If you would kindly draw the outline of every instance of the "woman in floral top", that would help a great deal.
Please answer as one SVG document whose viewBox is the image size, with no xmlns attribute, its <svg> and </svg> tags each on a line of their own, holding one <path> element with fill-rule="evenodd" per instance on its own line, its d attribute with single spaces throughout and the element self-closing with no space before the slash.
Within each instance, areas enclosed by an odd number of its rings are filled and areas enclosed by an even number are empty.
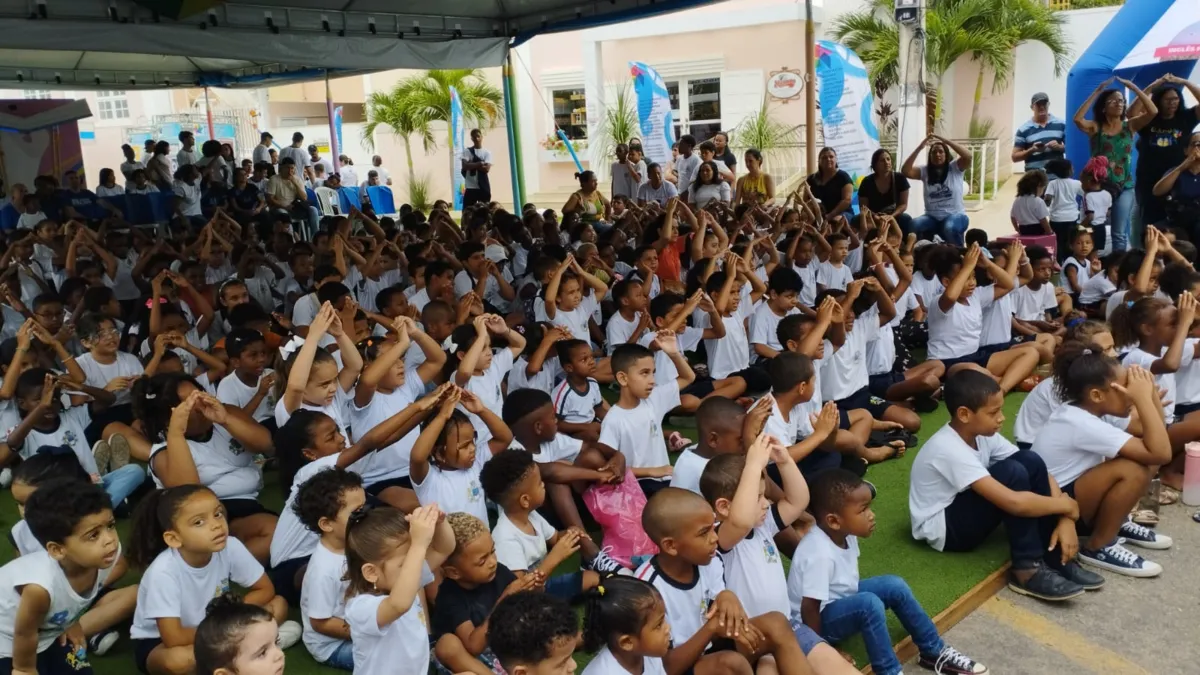
<svg viewBox="0 0 1200 675">
<path fill-rule="evenodd" d="M 1111 179 L 1120 191 L 1113 201 L 1111 228 L 1114 251 L 1128 249 L 1131 217 L 1135 201 L 1135 177 L 1132 168 L 1133 136 L 1151 121 L 1158 113 L 1157 107 L 1148 95 L 1128 80 L 1114 76 L 1102 82 L 1076 112 L 1073 122 L 1090 138 L 1091 156 L 1103 156 L 1108 159 Z M 1114 80 L 1133 92 L 1141 103 L 1141 113 L 1134 117 L 1126 119 L 1126 100 L 1122 89 L 1106 89 Z M 1087 109 L 1092 108 L 1093 120 L 1086 119 Z"/>
</svg>

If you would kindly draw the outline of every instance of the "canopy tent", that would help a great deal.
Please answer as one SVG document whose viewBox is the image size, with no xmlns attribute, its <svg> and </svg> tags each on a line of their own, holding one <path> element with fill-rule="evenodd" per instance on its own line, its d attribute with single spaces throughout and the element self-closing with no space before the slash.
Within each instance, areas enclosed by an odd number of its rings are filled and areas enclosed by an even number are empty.
<svg viewBox="0 0 1200 675">
<path fill-rule="evenodd" d="M 1115 75 L 1130 80 L 1142 88 L 1169 72 L 1185 79 L 1192 73 L 1200 56 L 1200 3 L 1195 0 L 1140 0 L 1123 6 L 1070 70 L 1067 86 L 1067 111 L 1072 114 L 1101 83 Z M 1067 128 L 1067 157 L 1078 172 L 1091 156 L 1088 137 L 1070 123 Z"/>
<path fill-rule="evenodd" d="M 75 89 L 122 89 L 208 86 L 227 87 L 265 86 L 276 83 L 401 68 L 470 68 L 502 65 L 509 47 L 537 35 L 641 18 L 704 4 L 704 0 L 614 0 L 584 3 L 564 0 L 253 0 L 139 0 L 4 0 L 0 0 L 0 86 Z"/>
</svg>

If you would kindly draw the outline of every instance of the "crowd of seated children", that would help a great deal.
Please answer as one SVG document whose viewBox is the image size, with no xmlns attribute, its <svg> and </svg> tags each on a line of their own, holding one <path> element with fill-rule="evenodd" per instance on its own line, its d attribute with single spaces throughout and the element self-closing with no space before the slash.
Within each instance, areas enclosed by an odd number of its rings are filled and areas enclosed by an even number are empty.
<svg viewBox="0 0 1200 675">
<path fill-rule="evenodd" d="M 455 222 L 443 203 L 428 214 L 404 207 L 397 222 L 358 211 L 326 220 L 308 241 L 297 241 L 287 219 L 256 223 L 199 196 L 201 208 L 153 237 L 56 205 L 51 185 L 32 196 L 30 220 L 5 236 L 1 301 L 0 462 L 26 515 L 11 534 L 20 556 L 7 566 L 11 627 L 0 626 L 0 655 L 18 671 L 55 672 L 113 648 L 121 621 L 133 622 L 133 667 L 151 675 L 176 675 L 237 659 L 247 644 L 303 645 L 324 666 L 371 674 L 436 666 L 452 673 L 518 672 L 569 655 L 561 601 L 585 598 L 584 647 L 601 650 L 589 668 L 598 675 L 641 667 L 652 672 L 845 673 L 850 664 L 830 645 L 862 631 L 876 671 L 899 672 L 880 628 L 887 607 L 898 613 L 920 647 L 920 664 L 942 672 L 983 673 L 983 667 L 943 644 L 908 588 L 892 576 L 858 582 L 856 538 L 870 534 L 872 489 L 860 478 L 874 465 L 916 446 L 923 412 L 944 401 L 951 422 L 928 434 L 910 475 L 911 535 L 938 551 L 971 550 L 1004 523 L 1013 559 L 1010 586 L 1037 598 L 1062 601 L 1104 584 L 1094 570 L 1153 577 L 1163 568 L 1126 547 L 1161 550 L 1173 544 L 1138 504 L 1159 479 L 1165 501 L 1180 484 L 1182 445 L 1200 439 L 1200 328 L 1196 328 L 1194 250 L 1178 234 L 1147 228 L 1146 248 L 1100 257 L 1085 224 L 1073 231 L 1058 288 L 1048 250 L 998 245 L 972 231 L 970 247 L 913 243 L 889 215 L 827 218 L 807 188 L 779 203 L 687 207 L 685 200 L 619 201 L 611 223 L 480 204 Z M 589 526 L 601 492 L 632 499 L 627 516 L 658 549 L 652 557 L 617 558 Z M 1001 433 L 1004 397 L 1050 360 L 1054 374 L 1032 390 L 1010 443 Z M 126 567 L 110 520 L 136 512 L 128 559 L 145 571 L 140 584 L 107 592 Z M 213 624 L 238 622 L 239 631 L 205 634 L 207 601 L 233 583 L 249 590 L 244 604 L 216 602 Z M 696 416 L 695 444 L 666 428 L 669 414 Z M 72 496 L 61 504 L 43 497 L 48 463 Z M 264 503 L 276 482 L 284 496 L 281 513 Z M 70 618 L 52 629 L 34 615 L 52 611 Z M 522 614 L 492 631 L 510 604 Z M 513 625 L 546 632 L 514 640 Z"/>
</svg>

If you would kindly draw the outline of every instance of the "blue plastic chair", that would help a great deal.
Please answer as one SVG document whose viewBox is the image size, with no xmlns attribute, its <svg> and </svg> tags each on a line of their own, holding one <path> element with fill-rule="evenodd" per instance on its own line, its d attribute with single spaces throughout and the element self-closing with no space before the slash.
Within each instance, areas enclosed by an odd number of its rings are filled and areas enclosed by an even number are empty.
<svg viewBox="0 0 1200 675">
<path fill-rule="evenodd" d="M 310 205 L 316 207 L 320 212 L 320 204 L 315 192 L 312 188 L 306 186 L 305 190 L 307 199 Z"/>
<path fill-rule="evenodd" d="M 104 202 L 116 208 L 121 211 L 123 219 L 127 222 L 133 222 L 129 220 L 129 213 L 126 195 L 124 195 L 99 198 L 99 201 Z"/>
<path fill-rule="evenodd" d="M 376 215 L 392 214 L 396 214 L 396 212 L 392 190 L 386 186 L 367 186 L 367 194 Z"/>
<path fill-rule="evenodd" d="M 3 207 L 0 211 L 0 231 L 5 231 L 16 228 L 19 221 L 20 215 L 19 211 L 11 203 Z"/>
<path fill-rule="evenodd" d="M 125 206 L 126 220 L 133 225 L 151 225 L 156 224 L 151 198 L 147 195 L 142 195 L 130 194 L 125 196 Z"/>
<path fill-rule="evenodd" d="M 351 207 L 361 210 L 362 206 L 361 198 L 358 187 L 342 187 L 338 189 L 340 209 L 343 214 L 350 212 Z"/>
<path fill-rule="evenodd" d="M 150 202 L 152 214 L 152 222 L 157 223 L 163 223 L 170 222 L 174 215 L 173 200 L 175 196 L 173 192 L 160 192 L 148 195 Z"/>
</svg>

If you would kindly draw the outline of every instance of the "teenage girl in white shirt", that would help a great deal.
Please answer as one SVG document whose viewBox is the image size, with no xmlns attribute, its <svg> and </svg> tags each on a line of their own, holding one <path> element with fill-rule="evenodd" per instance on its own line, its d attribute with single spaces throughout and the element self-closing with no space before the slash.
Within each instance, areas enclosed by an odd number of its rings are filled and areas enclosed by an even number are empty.
<svg viewBox="0 0 1200 675">
<path fill-rule="evenodd" d="M 354 672 L 359 675 L 385 675 L 393 673 L 423 673 L 428 670 L 430 657 L 428 619 L 422 592 L 422 573 L 426 564 L 432 569 L 438 569 L 455 548 L 454 533 L 437 505 L 426 505 L 408 515 L 389 507 L 355 511 L 349 518 L 346 529 L 346 552 L 349 587 L 344 616 L 350 629 L 353 652 Z"/>
</svg>

